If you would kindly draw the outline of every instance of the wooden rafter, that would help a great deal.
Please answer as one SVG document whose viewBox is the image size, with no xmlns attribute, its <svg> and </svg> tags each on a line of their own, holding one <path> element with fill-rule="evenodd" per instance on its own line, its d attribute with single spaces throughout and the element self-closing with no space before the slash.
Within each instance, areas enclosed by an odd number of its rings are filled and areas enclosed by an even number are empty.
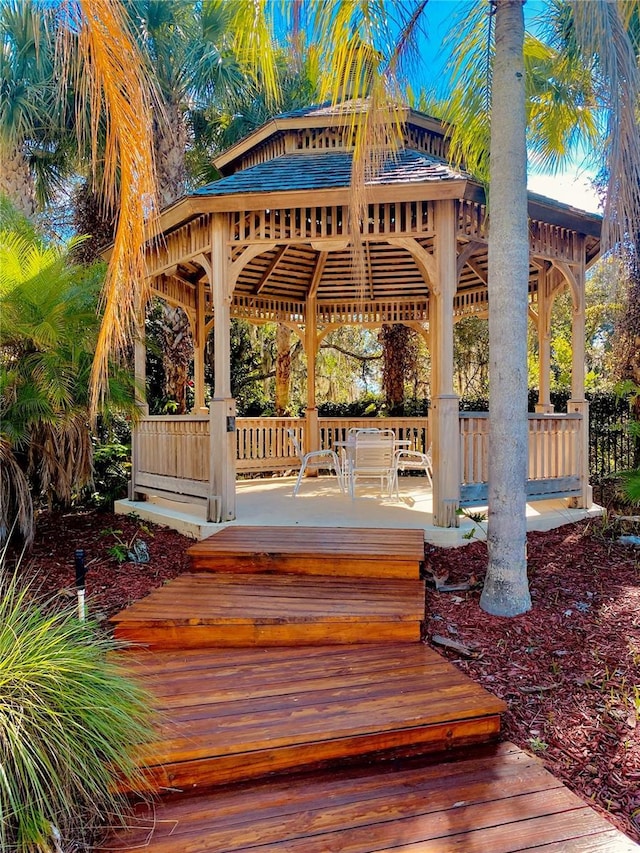
<svg viewBox="0 0 640 853">
<path fill-rule="evenodd" d="M 481 267 L 477 261 L 472 258 L 468 258 L 466 262 L 467 264 L 476 274 L 485 285 L 488 283 L 487 272 Z"/>
<path fill-rule="evenodd" d="M 311 280 L 308 296 L 311 298 L 315 298 L 328 257 L 328 252 L 322 250 L 318 255 L 315 268 Z"/>
<path fill-rule="evenodd" d="M 279 264 L 284 257 L 289 247 L 285 245 L 278 248 L 273 258 L 269 264 L 261 281 L 256 289 L 256 294 L 260 294 L 277 268 Z"/>
</svg>

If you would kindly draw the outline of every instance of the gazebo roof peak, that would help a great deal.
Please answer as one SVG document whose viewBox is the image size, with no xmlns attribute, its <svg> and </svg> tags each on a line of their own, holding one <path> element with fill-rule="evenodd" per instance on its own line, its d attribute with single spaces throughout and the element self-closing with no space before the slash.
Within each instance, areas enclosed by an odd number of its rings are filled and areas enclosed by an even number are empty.
<svg viewBox="0 0 640 853">
<path fill-rule="evenodd" d="M 345 130 L 347 119 L 357 119 L 368 110 L 369 98 L 345 101 L 338 104 L 327 102 L 293 110 L 277 115 L 217 156 L 214 160 L 214 164 L 224 176 L 246 167 L 248 161 L 252 165 L 251 158 L 254 153 L 264 150 L 266 146 L 274 146 L 286 138 L 279 154 L 296 147 L 295 135 L 315 136 L 320 138 L 317 146 L 302 143 L 303 147 L 340 149 L 347 150 L 351 148 L 351 139 L 347 143 L 345 134 L 340 138 L 340 129 Z M 436 143 L 427 147 L 430 154 L 446 159 L 445 128 L 444 123 L 426 114 L 418 112 L 403 104 L 399 104 L 397 110 L 404 123 L 413 127 L 414 134 L 428 134 Z M 335 134 L 333 139 L 322 142 L 322 132 Z M 408 145 L 413 147 L 424 150 L 420 145 Z"/>
</svg>

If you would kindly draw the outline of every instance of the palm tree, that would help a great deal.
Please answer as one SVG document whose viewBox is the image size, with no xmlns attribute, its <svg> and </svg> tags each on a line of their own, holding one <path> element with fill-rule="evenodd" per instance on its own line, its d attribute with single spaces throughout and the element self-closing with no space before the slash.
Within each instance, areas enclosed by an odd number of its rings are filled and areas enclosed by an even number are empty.
<svg viewBox="0 0 640 853">
<path fill-rule="evenodd" d="M 54 16 L 51 8 L 36 8 L 32 0 L 9 0 L 0 11 L 0 159 L 0 194 L 5 194 L 22 213 L 29 216 L 50 199 L 68 173 L 69 151 L 63 130 L 65 113 L 57 97 L 54 73 Z"/>
<path fill-rule="evenodd" d="M 69 504 L 74 495 L 90 484 L 92 477 L 92 440 L 88 426 L 89 380 L 99 323 L 96 307 L 104 272 L 102 266 L 80 267 L 70 262 L 76 240 L 65 246 L 48 245 L 23 221 L 14 221 L 0 231 L 0 454 L 2 472 L 0 502 L 0 539 L 4 538 L 16 518 L 23 538 L 28 542 L 33 536 L 32 494 Z M 133 388 L 127 373 L 113 365 L 110 382 L 110 413 L 120 410 L 132 415 L 134 411 Z"/>
<path fill-rule="evenodd" d="M 493 319 L 490 326 L 491 402 L 489 513 L 489 567 L 481 604 L 487 611 L 512 616 L 530 607 L 526 568 L 525 490 L 527 458 L 526 423 L 526 330 L 528 259 L 526 172 L 526 127 L 523 0 L 493 0 L 475 9 L 496 24 L 494 41 L 478 37 L 478 28 L 464 29 L 454 82 L 458 88 L 451 99 L 454 110 L 448 117 L 457 125 L 452 143 L 474 175 L 486 175 L 488 109 L 482 109 L 487 101 L 477 82 L 491 85 L 491 158 L 488 172 L 492 222 L 489 239 L 489 288 Z M 631 21 L 637 21 L 639 2 L 568 2 L 554 4 L 571 18 L 578 60 L 597 75 L 597 85 L 585 91 L 597 90 L 608 119 L 602 146 L 609 181 L 606 212 L 610 226 L 605 236 L 605 247 L 619 244 L 632 225 L 640 221 L 640 136 L 637 119 L 638 91 L 638 65 L 629 32 Z M 333 73 L 325 84 L 334 101 L 344 100 L 345 82 L 366 81 L 371 100 L 365 119 L 358 127 L 355 153 L 352 222 L 363 218 L 364 171 L 377 166 L 372 140 L 383 131 L 387 141 L 394 138 L 395 125 L 391 112 L 398 91 L 395 72 L 416 30 L 416 21 L 427 5 L 416 1 L 408 10 L 405 4 L 338 3 L 323 20 L 323 6 L 316 18 L 331 35 L 324 40 L 335 47 L 326 65 Z M 576 119 L 552 110 L 549 123 L 541 121 L 545 108 L 531 109 L 542 135 L 547 134 L 546 150 L 558 151 L 574 133 Z M 405 14 L 394 49 L 385 53 L 378 31 L 389 14 L 375 15 L 387 4 Z M 464 58 L 470 52 L 472 59 L 480 57 L 480 67 Z M 595 125 L 589 118 L 584 126 L 593 133 Z M 575 91 L 585 93 L 584 76 Z M 566 119 L 559 132 L 557 124 L 559 115 Z M 356 86 L 356 96 L 365 94 L 363 86 Z M 558 80 L 546 79 L 550 91 Z"/>
<path fill-rule="evenodd" d="M 531 609 L 527 575 L 526 546 L 526 490 L 528 459 L 528 392 L 527 341 L 529 260 L 525 91 L 523 50 L 524 42 L 524 18 L 522 0 L 495 0 L 495 52 L 492 67 L 491 134 L 489 176 L 491 219 L 488 247 L 489 337 L 490 345 L 488 542 L 489 566 L 480 602 L 482 608 L 496 615 L 513 616 Z"/>
</svg>

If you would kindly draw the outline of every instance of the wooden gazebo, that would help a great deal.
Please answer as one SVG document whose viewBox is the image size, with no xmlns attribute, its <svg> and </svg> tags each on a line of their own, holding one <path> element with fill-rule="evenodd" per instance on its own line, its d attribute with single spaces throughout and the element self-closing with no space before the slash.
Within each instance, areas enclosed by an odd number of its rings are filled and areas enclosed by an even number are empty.
<svg viewBox="0 0 640 853">
<path fill-rule="evenodd" d="M 459 412 L 453 373 L 454 322 L 461 317 L 487 315 L 487 221 L 482 187 L 447 161 L 447 140 L 441 122 L 410 109 L 404 112 L 404 146 L 367 185 L 368 217 L 361 230 L 364 247 L 365 280 L 353 270 L 348 210 L 350 189 L 352 128 L 344 110 L 323 106 L 294 111 L 272 120 L 216 159 L 222 178 L 182 198 L 161 214 L 159 237 L 148 245 L 147 264 L 153 294 L 186 311 L 193 329 L 195 406 L 191 416 L 143 417 L 134 434 L 131 498 L 147 495 L 206 503 L 209 521 L 234 520 L 236 472 L 276 470 L 292 466 L 286 427 L 296 426 L 308 450 L 329 445 L 339 436 L 339 427 L 318 419 L 313 371 L 320 339 L 338 325 L 403 323 L 417 330 L 428 342 L 432 363 L 430 418 L 397 425 L 421 450 L 431 443 L 434 463 L 433 522 L 441 527 L 456 526 L 458 506 L 484 503 L 487 492 L 487 414 Z M 530 259 L 529 310 L 537 329 L 540 356 L 539 405 L 530 418 L 529 500 L 563 496 L 582 508 L 591 503 L 588 479 L 588 406 L 584 398 L 585 271 L 599 253 L 600 218 L 539 196 L 529 195 Z M 230 385 L 230 322 L 233 317 L 288 324 L 303 340 L 308 368 L 306 419 L 237 420 Z M 572 392 L 567 414 L 554 414 L 549 395 L 551 310 L 555 296 L 568 286 L 572 296 Z M 205 409 L 204 344 L 215 323 L 215 385 L 212 403 Z M 144 346 L 137 345 L 135 372 L 144 379 Z"/>
</svg>

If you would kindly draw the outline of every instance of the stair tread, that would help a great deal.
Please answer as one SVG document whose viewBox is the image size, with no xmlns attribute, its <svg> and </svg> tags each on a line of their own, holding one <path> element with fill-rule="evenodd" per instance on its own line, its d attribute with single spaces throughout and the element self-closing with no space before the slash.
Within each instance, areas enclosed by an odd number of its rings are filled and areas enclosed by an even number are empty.
<svg viewBox="0 0 640 853">
<path fill-rule="evenodd" d="M 376 646 L 354 646 L 337 653 L 334 647 L 316 648 L 309 668 L 292 665 L 287 649 L 255 650 L 253 655 L 215 650 L 210 653 L 182 653 L 183 677 L 176 680 L 175 666 L 164 671 L 164 662 L 176 664 L 176 654 L 160 652 L 130 653 L 122 658 L 122 665 L 144 683 L 156 697 L 155 708 L 160 712 L 157 741 L 144 747 L 143 754 L 147 764 L 165 764 L 280 748 L 393 731 L 500 714 L 506 705 L 453 667 L 429 647 L 416 643 Z"/>
<path fill-rule="evenodd" d="M 342 583 L 333 578 L 283 575 L 241 575 L 224 574 L 206 575 L 185 573 L 111 618 L 117 624 L 132 622 L 148 625 L 161 622 L 170 625 L 195 625 L 213 622 L 220 624 L 285 624 L 291 622 L 351 622 L 367 619 L 378 621 L 414 621 L 424 618 L 424 585 L 422 581 L 402 580 L 387 581 L 360 579 L 344 579 Z"/>
<path fill-rule="evenodd" d="M 355 559 L 367 559 L 372 556 L 390 561 L 411 559 L 424 560 L 424 534 L 422 530 L 408 529 L 334 528 L 297 527 L 229 527 L 190 547 L 187 553 L 191 556 L 218 554 L 250 554 L 271 553 L 323 557 L 332 555 L 347 554 Z"/>
<path fill-rule="evenodd" d="M 263 850 L 325 853 L 330 850 L 346 853 L 383 853 L 394 850 L 413 850 L 428 853 L 452 853 L 459 850 L 497 851 L 507 853 L 540 846 L 565 853 L 629 853 L 637 847 L 545 770 L 540 761 L 508 743 L 478 747 L 446 757 L 410 759 L 396 762 L 309 772 L 206 790 L 188 797 L 169 797 L 151 805 L 141 803 L 136 809 L 133 828 L 109 839 L 108 850 L 132 851 L 143 848 L 152 853 L 174 853 L 177 849 L 194 853 Z"/>
</svg>

